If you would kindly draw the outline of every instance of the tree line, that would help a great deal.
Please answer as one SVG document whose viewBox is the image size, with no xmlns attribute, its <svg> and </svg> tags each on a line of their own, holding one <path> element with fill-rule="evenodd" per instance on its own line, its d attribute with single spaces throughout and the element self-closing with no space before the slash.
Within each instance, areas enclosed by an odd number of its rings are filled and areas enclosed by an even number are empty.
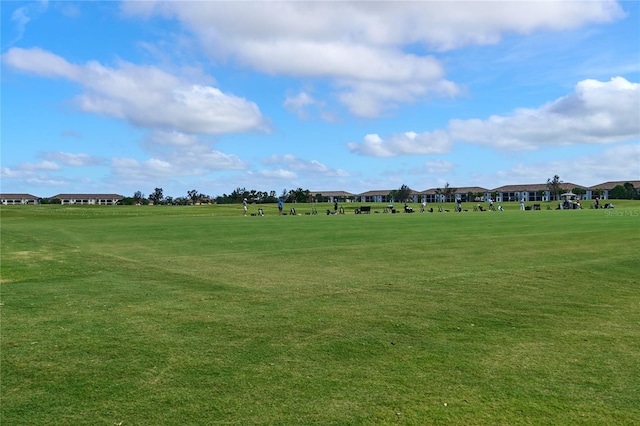
<svg viewBox="0 0 640 426">
<path fill-rule="evenodd" d="M 273 190 L 268 192 L 238 187 L 229 194 L 224 194 L 216 197 L 212 197 L 196 190 L 188 190 L 185 197 L 178 197 L 164 196 L 162 188 L 155 188 L 147 197 L 140 191 L 135 192 L 132 197 L 125 197 L 121 203 L 127 205 L 143 204 L 166 205 L 214 204 L 231 204 L 242 203 L 245 199 L 250 203 L 261 204 L 276 203 L 280 200 L 289 203 L 328 202 L 330 198 L 321 194 L 313 194 L 307 189 L 298 188 L 289 190 L 283 189 L 279 195 Z M 628 182 L 623 185 L 618 185 L 609 192 L 609 199 L 640 199 L 640 193 Z M 386 199 L 397 202 L 405 202 L 412 199 L 412 190 L 406 185 L 402 185 L 399 189 L 390 191 Z M 566 191 L 558 175 L 547 180 L 547 188 L 554 199 L 559 199 L 562 192 Z M 436 188 L 435 193 L 446 202 L 454 202 L 458 189 L 451 186 L 448 182 L 441 188 Z M 471 201 L 484 197 L 486 193 L 480 192 L 476 193 L 468 192 L 464 201 Z M 571 190 L 576 195 L 582 196 L 586 194 L 586 189 L 576 187 Z M 349 200 L 355 201 L 356 196 L 343 196 L 336 199 L 342 202 Z M 595 196 L 602 196 L 604 191 L 600 189 L 594 189 Z M 43 203 L 55 203 L 55 200 L 43 200 Z M 491 195 L 496 198 L 499 192 L 495 191 Z M 540 190 L 539 195 L 545 192 Z"/>
</svg>

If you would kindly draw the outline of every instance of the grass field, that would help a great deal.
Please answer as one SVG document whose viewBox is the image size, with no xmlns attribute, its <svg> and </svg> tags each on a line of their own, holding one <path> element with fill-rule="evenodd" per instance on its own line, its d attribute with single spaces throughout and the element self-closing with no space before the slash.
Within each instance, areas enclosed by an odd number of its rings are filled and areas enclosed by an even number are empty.
<svg viewBox="0 0 640 426">
<path fill-rule="evenodd" d="M 277 216 L 275 205 L 263 206 L 266 217 L 243 217 L 240 206 L 0 206 L 1 228 L 1 402 L 0 425 L 149 425 L 252 424 L 297 425 L 442 424 L 487 425 L 548 424 L 621 425 L 638 424 L 640 409 L 640 202 L 620 201 L 613 210 L 556 211 L 518 211 L 518 204 L 505 204 L 505 212 L 382 214 L 306 215 L 309 206 L 296 206 L 299 216 Z"/>
</svg>

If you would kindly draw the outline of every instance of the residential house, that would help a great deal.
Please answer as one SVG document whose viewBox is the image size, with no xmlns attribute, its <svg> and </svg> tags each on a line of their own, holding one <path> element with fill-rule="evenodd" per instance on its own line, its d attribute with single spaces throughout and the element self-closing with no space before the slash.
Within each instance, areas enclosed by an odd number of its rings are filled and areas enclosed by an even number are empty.
<svg viewBox="0 0 640 426">
<path fill-rule="evenodd" d="M 28 204 L 39 204 L 39 198 L 33 195 L 29 194 L 0 194 L 0 200 L 1 204 L 5 205 Z"/>
<path fill-rule="evenodd" d="M 617 186 L 624 186 L 625 183 L 631 183 L 636 191 L 640 194 L 640 180 L 629 180 L 627 181 L 612 181 L 606 182 L 596 185 L 587 188 L 586 199 L 595 199 L 599 194 L 599 198 L 604 199 L 609 199 L 611 190 Z"/>
<path fill-rule="evenodd" d="M 349 192 L 343 191 L 310 191 L 311 197 L 313 197 L 316 202 L 325 201 L 332 202 L 336 201 L 341 202 L 351 202 L 355 198 L 355 194 Z M 319 194 L 320 197 L 321 195 L 321 199 L 317 199 Z"/>
<path fill-rule="evenodd" d="M 122 195 L 114 194 L 58 194 L 48 198 L 52 200 L 56 199 L 60 200 L 61 204 L 70 204 L 93 205 L 115 205 L 124 198 Z"/>
<path fill-rule="evenodd" d="M 478 202 L 483 201 L 487 199 L 490 193 L 488 189 L 480 187 L 464 187 L 460 188 L 457 188 L 455 192 L 455 199 L 459 199 L 463 202 Z"/>
<path fill-rule="evenodd" d="M 361 203 L 383 203 L 391 201 L 389 197 L 391 190 L 373 190 L 358 194 Z"/>
</svg>

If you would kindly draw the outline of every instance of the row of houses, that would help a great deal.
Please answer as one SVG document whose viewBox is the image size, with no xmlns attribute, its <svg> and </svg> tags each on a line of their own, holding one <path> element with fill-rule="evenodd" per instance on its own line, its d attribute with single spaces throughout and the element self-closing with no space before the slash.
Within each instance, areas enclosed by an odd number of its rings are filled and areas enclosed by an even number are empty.
<svg viewBox="0 0 640 426">
<path fill-rule="evenodd" d="M 97 205 L 116 205 L 124 198 L 122 195 L 114 194 L 58 194 L 48 198 L 51 200 L 58 199 L 63 204 Z M 41 202 L 42 198 L 29 194 L 0 194 L 0 201 L 3 205 L 26 204 L 37 204 Z"/>
<path fill-rule="evenodd" d="M 493 189 L 489 189 L 481 187 L 469 187 L 455 188 L 450 194 L 446 194 L 441 190 L 434 188 L 421 191 L 411 191 L 410 199 L 414 202 L 420 202 L 435 203 L 451 201 L 459 199 L 465 202 L 475 202 L 493 200 L 497 202 L 519 201 L 523 198 L 525 202 L 544 201 L 553 201 L 554 195 L 546 183 L 540 184 L 506 185 Z M 579 198 L 586 200 L 591 200 L 596 198 L 607 199 L 611 198 L 611 191 L 617 186 L 622 186 L 626 183 L 631 183 L 640 195 L 640 180 L 632 180 L 630 181 L 611 181 L 588 187 L 568 182 L 560 183 L 560 189 L 561 193 L 579 189 L 582 194 Z M 332 201 L 376 202 L 381 203 L 396 201 L 389 198 L 391 190 L 375 190 L 357 194 L 353 194 L 343 191 L 312 192 L 312 194 L 318 194 Z"/>
<path fill-rule="evenodd" d="M 458 198 L 465 202 L 493 200 L 497 202 L 519 201 L 523 198 L 526 202 L 541 201 L 551 201 L 554 197 L 547 184 L 525 184 L 521 185 L 507 185 L 492 189 L 477 187 L 470 187 L 456 188 L 448 196 L 435 188 L 419 191 L 411 191 L 410 199 L 414 202 L 421 202 L 434 203 L 452 201 Z M 388 199 L 392 190 L 374 190 L 358 194 L 342 191 L 323 191 L 311 192 L 314 196 L 319 195 L 330 201 L 349 201 L 367 203 L 383 203 L 397 200 Z M 578 188 L 583 192 L 582 199 L 590 200 L 598 197 L 602 199 L 609 199 L 611 191 L 618 185 L 622 186 L 626 183 L 631 183 L 640 194 L 640 180 L 632 180 L 630 181 L 611 181 L 589 187 L 566 182 L 560 184 L 562 192 L 571 191 Z M 58 194 L 48 198 L 52 200 L 57 199 L 63 204 L 98 205 L 116 205 L 125 197 L 117 194 Z M 42 198 L 29 194 L 0 194 L 0 201 L 3 205 L 26 204 L 38 204 Z"/>
</svg>

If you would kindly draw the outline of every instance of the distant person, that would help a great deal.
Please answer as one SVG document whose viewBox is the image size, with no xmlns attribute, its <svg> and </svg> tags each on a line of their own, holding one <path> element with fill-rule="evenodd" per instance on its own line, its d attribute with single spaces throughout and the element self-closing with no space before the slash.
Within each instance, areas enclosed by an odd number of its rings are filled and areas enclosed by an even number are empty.
<svg viewBox="0 0 640 426">
<path fill-rule="evenodd" d="M 461 199 L 459 198 L 457 198 L 456 203 L 457 203 L 456 208 L 457 212 L 461 212 L 462 210 Z"/>
<path fill-rule="evenodd" d="M 489 208 L 490 210 L 494 210 L 494 205 L 493 207 L 494 202 L 492 198 L 489 198 Z"/>
<path fill-rule="evenodd" d="M 338 203 L 337 199 L 335 200 L 334 201 L 334 214 L 337 214 L 338 208 Z"/>
<path fill-rule="evenodd" d="M 242 204 L 243 204 L 243 215 L 246 216 L 247 214 L 247 200 L 245 197 Z"/>
<path fill-rule="evenodd" d="M 279 216 L 280 215 L 282 215 L 283 209 L 283 202 L 281 198 L 278 203 Z"/>
<path fill-rule="evenodd" d="M 595 208 L 598 209 L 599 207 L 599 201 L 600 203 L 599 197 L 596 197 L 595 200 Z"/>
<path fill-rule="evenodd" d="M 523 197 L 520 200 L 520 210 L 523 211 L 525 210 L 525 201 Z"/>
<path fill-rule="evenodd" d="M 427 206 L 426 200 L 423 200 L 421 204 L 421 213 L 424 213 L 426 209 L 426 204 Z"/>
</svg>

